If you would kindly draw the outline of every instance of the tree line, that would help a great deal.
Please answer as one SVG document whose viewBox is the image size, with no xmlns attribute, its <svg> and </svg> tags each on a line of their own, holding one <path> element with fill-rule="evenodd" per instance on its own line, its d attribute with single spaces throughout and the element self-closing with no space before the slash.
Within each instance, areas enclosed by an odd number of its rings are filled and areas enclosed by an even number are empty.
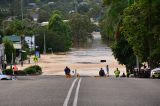
<svg viewBox="0 0 160 106">
<path fill-rule="evenodd" d="M 122 64 L 126 66 L 127 70 L 133 70 L 133 69 L 136 65 L 136 57 L 138 57 L 140 66 L 144 63 L 147 63 L 150 69 L 151 68 L 152 69 L 160 66 L 160 17 L 160 1 L 158 0 L 106 0 L 102 0 L 104 1 L 104 5 L 106 5 L 106 12 L 104 17 L 101 21 L 102 34 L 104 39 L 115 39 L 114 42 L 113 47 L 112 45 L 113 54 L 120 64 Z"/>
<path fill-rule="evenodd" d="M 92 3 L 92 1 L 78 0 L 79 5 L 78 8 L 78 12 L 74 11 L 70 13 L 69 14 L 64 11 L 65 8 L 68 9 L 66 6 L 71 6 L 73 10 L 73 0 L 68 0 L 68 2 L 63 2 L 63 0 L 58 1 L 54 0 L 53 0 L 59 7 L 55 8 L 54 4 L 49 5 L 47 1 L 37 0 L 35 0 L 35 2 L 39 8 L 38 11 L 36 8 L 30 7 L 29 7 L 25 4 L 23 8 L 23 17 L 22 19 L 21 9 L 21 5 L 19 0 L 9 0 L 5 1 L 0 1 L 6 3 L 6 8 L 7 6 L 9 7 L 6 2 L 10 3 L 10 8 L 11 10 L 11 6 L 13 11 L 9 11 L 8 14 L 1 13 L 3 14 L 0 17 L 1 21 L 0 22 L 0 34 L 2 37 L 10 35 L 14 35 L 21 36 L 22 40 L 26 36 L 35 36 L 36 38 L 36 42 L 35 40 L 36 45 L 41 53 L 43 52 L 44 48 L 44 36 L 45 34 L 46 45 L 46 49 L 48 53 L 52 49 L 53 52 L 62 52 L 70 50 L 70 48 L 76 45 L 83 44 L 88 41 L 87 40 L 92 38 L 91 33 L 91 32 L 95 30 L 96 26 L 91 22 L 90 18 L 95 18 L 99 16 L 98 13 L 99 15 L 100 8 L 97 6 L 101 4 L 94 4 L 94 2 L 98 2 L 99 0 L 98 1 L 94 0 Z M 7 62 L 11 64 L 12 52 L 14 55 L 14 59 L 15 57 L 15 50 L 13 46 L 13 42 L 5 41 L 2 42 L 4 43 L 6 50 L 5 48 L 5 53 L 7 58 Z M 23 44 L 22 49 L 26 51 L 27 53 L 25 54 L 31 54 L 29 49 L 25 42 L 23 40 Z M 15 3 L 19 9 L 15 15 L 10 14 L 17 9 L 13 7 Z M 33 18 L 31 18 L 33 14 L 38 14 L 38 20 L 34 22 Z M 48 20 L 49 24 L 45 26 L 41 26 L 40 22 L 43 22 Z M 29 0 L 25 1 L 23 2 L 29 3 Z M 46 13 L 50 13 L 47 16 Z M 80 7 L 85 7 L 85 9 Z M 93 8 L 92 6 L 91 4 L 93 4 Z"/>
</svg>

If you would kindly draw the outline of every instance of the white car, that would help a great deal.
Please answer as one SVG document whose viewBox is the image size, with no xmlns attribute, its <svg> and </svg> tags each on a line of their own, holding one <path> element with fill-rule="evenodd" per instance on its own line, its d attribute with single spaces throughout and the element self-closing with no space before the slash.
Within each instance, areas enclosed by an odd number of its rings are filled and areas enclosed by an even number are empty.
<svg viewBox="0 0 160 106">
<path fill-rule="evenodd" d="M 160 68 L 156 68 L 150 71 L 152 72 L 150 74 L 152 78 L 160 78 Z"/>
<path fill-rule="evenodd" d="M 3 74 L 0 74 L 0 80 L 11 80 L 11 77 Z"/>
</svg>

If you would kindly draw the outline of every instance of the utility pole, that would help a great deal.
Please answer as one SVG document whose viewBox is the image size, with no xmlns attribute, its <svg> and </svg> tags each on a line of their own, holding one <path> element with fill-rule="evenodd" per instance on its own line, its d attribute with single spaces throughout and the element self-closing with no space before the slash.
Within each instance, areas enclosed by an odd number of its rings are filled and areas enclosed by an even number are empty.
<svg viewBox="0 0 160 106">
<path fill-rule="evenodd" d="M 45 35 L 45 31 L 44 34 L 44 47 L 43 54 L 46 54 L 46 46 Z"/>
<path fill-rule="evenodd" d="M 136 65 L 138 72 L 139 70 L 139 59 L 137 55 L 136 56 Z"/>
<path fill-rule="evenodd" d="M 22 20 L 22 22 L 24 17 L 23 16 L 23 0 L 21 0 L 21 12 Z"/>
</svg>

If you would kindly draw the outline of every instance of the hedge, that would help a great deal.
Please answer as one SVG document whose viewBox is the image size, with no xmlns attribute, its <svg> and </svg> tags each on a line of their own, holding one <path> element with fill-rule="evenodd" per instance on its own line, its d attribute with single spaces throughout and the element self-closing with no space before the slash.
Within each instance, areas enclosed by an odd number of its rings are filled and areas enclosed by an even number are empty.
<svg viewBox="0 0 160 106">
<path fill-rule="evenodd" d="M 37 75 L 42 74 L 42 70 L 40 66 L 36 65 L 28 67 L 23 70 L 26 74 L 31 75 Z"/>
<path fill-rule="evenodd" d="M 8 75 L 13 75 L 13 70 L 11 69 L 6 69 L 2 71 L 3 74 Z"/>
</svg>

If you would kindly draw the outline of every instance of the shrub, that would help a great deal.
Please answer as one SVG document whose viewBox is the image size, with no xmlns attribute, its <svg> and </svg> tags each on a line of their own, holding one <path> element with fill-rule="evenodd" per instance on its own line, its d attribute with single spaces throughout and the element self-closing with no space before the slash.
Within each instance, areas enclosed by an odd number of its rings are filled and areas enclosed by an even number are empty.
<svg viewBox="0 0 160 106">
<path fill-rule="evenodd" d="M 29 68 L 34 68 L 38 74 L 41 74 L 42 72 L 42 68 L 40 66 L 36 65 L 32 66 Z"/>
<path fill-rule="evenodd" d="M 27 67 L 29 68 L 25 68 L 23 71 L 27 74 L 32 75 L 32 74 L 36 74 L 36 70 L 33 68 Z"/>
<path fill-rule="evenodd" d="M 19 75 L 23 76 L 26 75 L 26 72 L 21 70 L 17 71 L 14 72 L 15 75 Z"/>
<path fill-rule="evenodd" d="M 13 70 L 11 69 L 5 69 L 7 70 L 3 70 L 2 73 L 8 75 L 13 75 Z"/>
<path fill-rule="evenodd" d="M 32 66 L 31 66 L 23 70 L 25 73 L 30 75 L 41 74 L 42 72 L 42 70 L 40 66 L 36 65 Z"/>
</svg>

